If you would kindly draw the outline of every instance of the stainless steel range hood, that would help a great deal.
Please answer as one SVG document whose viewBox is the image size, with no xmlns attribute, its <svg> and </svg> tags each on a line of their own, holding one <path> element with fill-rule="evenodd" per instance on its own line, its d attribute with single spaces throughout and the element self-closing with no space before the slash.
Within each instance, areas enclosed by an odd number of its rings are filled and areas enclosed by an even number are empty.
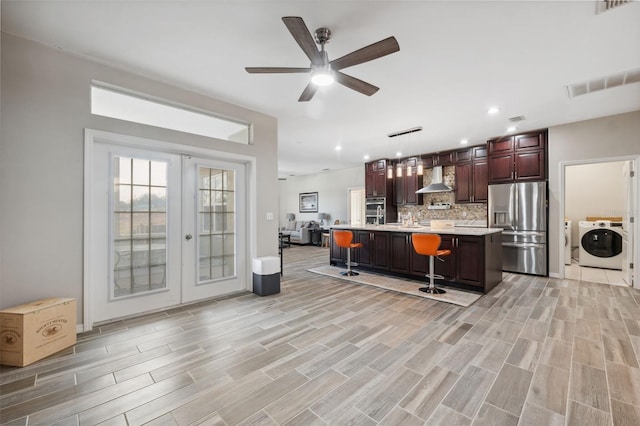
<svg viewBox="0 0 640 426">
<path fill-rule="evenodd" d="M 432 182 L 428 185 L 415 192 L 419 194 L 422 193 L 429 193 L 450 192 L 454 190 L 443 183 L 443 170 L 442 166 L 437 166 L 432 168 Z"/>
</svg>

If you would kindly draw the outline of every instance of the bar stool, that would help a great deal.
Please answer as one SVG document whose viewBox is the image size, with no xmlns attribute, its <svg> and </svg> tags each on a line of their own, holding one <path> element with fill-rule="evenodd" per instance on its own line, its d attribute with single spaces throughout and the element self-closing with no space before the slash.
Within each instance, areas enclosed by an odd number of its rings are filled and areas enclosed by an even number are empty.
<svg viewBox="0 0 640 426">
<path fill-rule="evenodd" d="M 352 243 L 353 235 L 352 231 L 342 230 L 337 230 L 333 232 L 333 236 L 337 245 L 340 247 L 347 249 L 347 272 L 341 272 L 341 275 L 352 276 L 358 275 L 360 274 L 351 270 L 352 263 L 351 262 L 351 249 L 355 248 L 359 248 L 363 247 L 363 243 Z M 357 266 L 357 263 L 353 263 L 353 266 Z"/>
<path fill-rule="evenodd" d="M 327 231 L 323 231 L 322 234 L 321 243 L 321 247 L 325 247 L 329 248 L 330 244 L 330 233 Z"/>
<path fill-rule="evenodd" d="M 452 254 L 450 250 L 438 250 L 441 243 L 441 237 L 437 234 L 422 234 L 414 233 L 412 236 L 412 242 L 415 252 L 421 255 L 429 256 L 429 274 L 425 276 L 429 279 L 429 287 L 418 288 L 425 293 L 440 294 L 446 293 L 445 290 L 435 287 L 435 278 L 442 279 L 443 277 L 434 273 L 434 258 L 437 257 L 444 256 Z"/>
</svg>

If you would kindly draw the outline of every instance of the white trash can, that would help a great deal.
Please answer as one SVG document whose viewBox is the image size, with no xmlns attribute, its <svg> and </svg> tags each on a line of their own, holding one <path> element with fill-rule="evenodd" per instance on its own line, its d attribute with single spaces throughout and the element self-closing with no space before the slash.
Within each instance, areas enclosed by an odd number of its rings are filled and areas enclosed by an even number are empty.
<svg viewBox="0 0 640 426">
<path fill-rule="evenodd" d="M 253 259 L 253 292 L 260 296 L 265 296 L 280 293 L 280 258 L 276 256 L 267 256 Z"/>
</svg>

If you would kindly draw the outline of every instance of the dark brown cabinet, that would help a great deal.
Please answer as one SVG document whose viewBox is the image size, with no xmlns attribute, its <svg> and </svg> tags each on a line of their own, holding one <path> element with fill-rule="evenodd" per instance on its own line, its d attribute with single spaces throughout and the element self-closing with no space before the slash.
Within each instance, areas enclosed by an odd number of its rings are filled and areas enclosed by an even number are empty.
<svg viewBox="0 0 640 426">
<path fill-rule="evenodd" d="M 410 269 L 410 253 L 409 249 L 413 249 L 410 240 L 410 234 L 405 232 L 389 232 L 390 239 L 389 242 L 390 251 L 388 252 L 389 260 L 389 269 L 392 271 L 402 273 L 407 273 Z"/>
<path fill-rule="evenodd" d="M 456 182 L 455 196 L 456 203 L 478 203 L 487 202 L 488 196 L 488 173 L 487 150 L 485 145 L 483 145 L 456 152 L 455 176 Z"/>
<path fill-rule="evenodd" d="M 547 165 L 546 157 L 547 135 L 547 130 L 541 130 L 488 141 L 488 183 L 502 183 L 520 181 L 536 181 L 545 180 L 547 175 L 546 171 Z"/>
<path fill-rule="evenodd" d="M 455 249 L 458 261 L 456 263 L 456 276 L 455 281 L 462 284 L 482 287 L 483 282 L 484 270 L 485 265 L 484 258 L 484 248 L 483 239 L 475 237 L 463 236 L 455 236 Z"/>
<path fill-rule="evenodd" d="M 372 258 L 372 266 L 380 270 L 387 270 L 389 267 L 389 256 L 388 258 L 390 236 L 388 232 L 375 232 L 375 231 L 371 233 L 373 253 Z"/>
<path fill-rule="evenodd" d="M 387 162 L 386 158 L 365 164 L 365 189 L 366 197 L 386 197 L 391 196 L 392 190 L 392 180 L 387 178 Z"/>
<path fill-rule="evenodd" d="M 444 152 L 427 154 L 423 154 L 421 157 L 423 164 L 425 168 L 431 168 L 435 166 L 449 166 L 454 164 L 455 160 L 455 151 L 448 151 Z"/>
<path fill-rule="evenodd" d="M 415 192 L 423 186 L 423 176 L 417 174 L 417 169 L 419 161 L 419 157 L 411 157 L 406 159 L 400 160 L 396 164 L 394 172 L 394 187 L 393 191 L 394 195 L 393 200 L 395 205 L 421 205 L 423 201 L 423 195 Z M 397 165 L 399 164 L 402 171 L 402 176 L 397 176 Z"/>
<path fill-rule="evenodd" d="M 362 248 L 355 249 L 353 257 L 354 261 L 358 263 L 359 265 L 368 267 L 372 266 L 372 252 L 371 233 L 368 231 L 359 230 L 354 232 L 354 242 L 363 244 Z"/>
</svg>

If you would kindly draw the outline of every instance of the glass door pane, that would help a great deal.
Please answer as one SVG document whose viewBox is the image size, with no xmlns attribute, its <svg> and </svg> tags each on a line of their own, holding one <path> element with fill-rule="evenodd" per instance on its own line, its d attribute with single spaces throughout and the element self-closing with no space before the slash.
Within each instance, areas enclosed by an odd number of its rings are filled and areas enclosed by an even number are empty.
<svg viewBox="0 0 640 426">
<path fill-rule="evenodd" d="M 127 157 L 115 156 L 113 164 L 113 219 L 112 246 L 114 251 L 112 271 L 113 272 L 112 299 L 167 289 L 167 162 Z"/>
<path fill-rule="evenodd" d="M 235 231 L 236 212 L 235 197 L 235 171 L 209 167 L 199 166 L 198 171 L 198 241 L 198 271 L 197 284 L 205 283 L 214 280 L 232 277 L 236 276 Z"/>
</svg>

